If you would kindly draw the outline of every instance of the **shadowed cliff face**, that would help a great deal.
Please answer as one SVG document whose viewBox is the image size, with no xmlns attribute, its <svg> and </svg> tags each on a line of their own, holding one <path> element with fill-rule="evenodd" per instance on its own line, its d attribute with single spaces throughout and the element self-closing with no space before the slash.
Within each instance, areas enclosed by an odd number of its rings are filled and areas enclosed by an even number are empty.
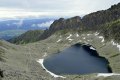
<svg viewBox="0 0 120 80">
<path fill-rule="evenodd" d="M 0 77 L 3 78 L 4 77 L 3 72 L 0 68 Z"/>
</svg>

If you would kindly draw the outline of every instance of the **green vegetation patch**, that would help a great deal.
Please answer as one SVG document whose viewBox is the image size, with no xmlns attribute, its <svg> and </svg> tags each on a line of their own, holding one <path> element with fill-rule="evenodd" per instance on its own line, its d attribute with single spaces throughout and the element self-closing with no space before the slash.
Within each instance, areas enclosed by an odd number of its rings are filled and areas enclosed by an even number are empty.
<svg viewBox="0 0 120 80">
<path fill-rule="evenodd" d="M 39 39 L 39 38 L 43 32 L 43 30 L 32 30 L 28 31 L 17 37 L 10 40 L 10 42 L 18 44 L 24 44 L 38 41 Z"/>
<path fill-rule="evenodd" d="M 102 29 L 102 31 L 106 39 L 113 39 L 118 42 L 120 41 L 120 30 L 119 32 L 120 28 L 120 18 L 119 20 L 113 21 L 104 25 Z"/>
</svg>

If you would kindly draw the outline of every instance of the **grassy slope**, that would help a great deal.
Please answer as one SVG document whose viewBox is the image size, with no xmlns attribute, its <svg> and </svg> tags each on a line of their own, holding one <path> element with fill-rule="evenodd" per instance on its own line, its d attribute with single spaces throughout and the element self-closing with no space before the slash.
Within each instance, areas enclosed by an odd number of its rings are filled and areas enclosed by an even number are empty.
<svg viewBox="0 0 120 80">
<path fill-rule="evenodd" d="M 5 39 L 9 38 L 12 38 L 16 36 L 18 36 L 24 33 L 26 31 L 24 30 L 7 30 L 5 31 L 1 31 L 0 34 L 0 38 L 7 38 Z"/>
<path fill-rule="evenodd" d="M 118 42 L 120 42 L 120 30 L 119 32 L 120 28 L 120 19 L 119 19 L 115 21 L 113 21 L 104 25 L 102 29 L 102 33 L 103 33 L 106 39 L 113 39 Z"/>
<path fill-rule="evenodd" d="M 29 31 L 28 31 L 17 37 L 10 40 L 10 42 L 18 44 L 22 44 L 26 43 L 35 42 L 39 40 L 39 36 L 43 33 L 43 30 L 31 30 Z"/>
</svg>

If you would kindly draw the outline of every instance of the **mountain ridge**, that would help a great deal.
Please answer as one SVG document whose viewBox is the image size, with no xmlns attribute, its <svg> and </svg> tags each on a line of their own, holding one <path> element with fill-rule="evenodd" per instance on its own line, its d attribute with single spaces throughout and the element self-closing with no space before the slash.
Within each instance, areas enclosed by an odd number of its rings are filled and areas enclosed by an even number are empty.
<svg viewBox="0 0 120 80">
<path fill-rule="evenodd" d="M 41 35 L 40 39 L 42 39 L 40 40 L 45 39 L 54 33 L 55 31 L 67 29 L 80 30 L 80 31 L 87 30 L 93 30 L 91 31 L 96 30 L 100 30 L 101 26 L 102 25 L 103 25 L 110 22 L 120 19 L 120 3 L 119 3 L 116 5 L 110 6 L 112 7 L 106 10 L 103 10 L 99 11 L 86 15 L 82 18 L 78 16 L 73 17 L 68 19 L 61 18 L 57 20 L 54 21 L 53 24 L 51 24 L 50 28 L 44 31 L 45 32 Z"/>
<path fill-rule="evenodd" d="M 105 28 L 106 24 L 106 23 L 110 23 L 109 24 L 119 19 L 120 19 L 120 3 L 117 4 L 110 7 L 112 8 L 106 9 L 108 10 L 103 10 L 91 13 L 87 15 L 86 15 L 82 18 L 78 16 L 77 16 L 70 18 L 66 19 L 62 18 L 59 19 L 54 21 L 49 28 L 49 29 L 44 30 L 44 31 L 41 35 L 40 37 L 39 35 L 39 40 L 37 40 L 35 41 L 43 40 L 49 37 L 57 31 L 64 30 L 68 29 L 68 30 L 70 29 L 76 31 L 82 32 L 83 31 L 97 31 L 102 32 L 103 29 L 102 29 L 104 25 L 104 30 L 106 27 Z M 116 34 L 119 36 L 120 36 L 120 34 Z M 105 33 L 104 31 L 102 34 Z M 117 27 L 119 27 L 118 25 Z M 113 29 L 112 27 L 111 29 Z"/>
</svg>

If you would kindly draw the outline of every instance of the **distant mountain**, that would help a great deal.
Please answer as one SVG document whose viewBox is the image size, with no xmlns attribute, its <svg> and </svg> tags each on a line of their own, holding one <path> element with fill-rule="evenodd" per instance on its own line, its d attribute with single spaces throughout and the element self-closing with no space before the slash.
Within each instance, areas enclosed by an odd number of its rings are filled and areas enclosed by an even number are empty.
<svg viewBox="0 0 120 80">
<path fill-rule="evenodd" d="M 10 42 L 18 44 L 28 43 L 38 41 L 39 39 L 39 38 L 43 32 L 43 30 L 30 30 L 26 32 L 21 35 L 20 36 L 9 40 Z"/>
<path fill-rule="evenodd" d="M 0 39 L 2 39 L 7 40 L 20 35 L 25 32 L 29 30 L 43 30 L 48 29 L 51 24 L 53 23 L 54 19 L 44 18 L 41 19 L 37 18 L 24 18 L 26 19 L 22 19 L 10 20 L 6 20 L 0 21 Z"/>
<path fill-rule="evenodd" d="M 0 31 L 11 30 L 21 29 L 22 30 L 33 30 L 40 29 L 44 30 L 48 28 L 49 28 L 49 26 L 53 23 L 54 19 L 50 19 L 44 18 L 46 19 L 22 19 L 14 20 L 0 21 Z"/>
</svg>

